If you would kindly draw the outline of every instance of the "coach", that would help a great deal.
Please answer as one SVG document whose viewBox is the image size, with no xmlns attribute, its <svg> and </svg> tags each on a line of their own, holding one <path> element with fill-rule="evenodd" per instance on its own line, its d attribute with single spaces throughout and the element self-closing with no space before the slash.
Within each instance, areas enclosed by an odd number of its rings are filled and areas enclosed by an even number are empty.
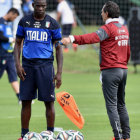
<svg viewBox="0 0 140 140">
<path fill-rule="evenodd" d="M 123 26 L 118 22 L 118 18 L 120 13 L 119 7 L 115 2 L 109 1 L 107 2 L 106 2 L 102 9 L 102 13 L 101 13 L 103 20 L 106 24 L 102 26 L 97 31 L 93 33 L 76 36 L 72 36 L 72 35 L 67 38 L 63 38 L 62 41 L 63 44 L 66 45 L 73 42 L 79 44 L 79 45 L 96 43 L 100 42 L 100 65 L 101 75 L 102 87 L 106 105 L 106 107 L 109 118 L 114 134 L 114 140 L 130 140 L 130 133 L 129 118 L 125 104 L 125 88 L 127 76 L 127 64 L 130 56 L 129 35 L 127 28 Z"/>
</svg>

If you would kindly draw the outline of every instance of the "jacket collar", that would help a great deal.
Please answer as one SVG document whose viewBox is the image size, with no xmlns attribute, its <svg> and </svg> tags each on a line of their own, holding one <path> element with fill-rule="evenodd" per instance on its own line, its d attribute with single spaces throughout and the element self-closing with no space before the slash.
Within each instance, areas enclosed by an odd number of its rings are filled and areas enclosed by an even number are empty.
<svg viewBox="0 0 140 140">
<path fill-rule="evenodd" d="M 116 21 L 119 22 L 119 18 L 110 18 L 106 20 L 105 23 L 105 24 L 109 24 L 108 23 Z"/>
</svg>

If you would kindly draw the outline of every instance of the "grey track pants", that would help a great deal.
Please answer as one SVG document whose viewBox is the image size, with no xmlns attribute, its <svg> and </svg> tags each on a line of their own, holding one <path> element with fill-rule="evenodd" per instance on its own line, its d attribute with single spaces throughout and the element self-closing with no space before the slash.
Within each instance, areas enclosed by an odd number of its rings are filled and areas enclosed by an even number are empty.
<svg viewBox="0 0 140 140">
<path fill-rule="evenodd" d="M 125 104 L 125 88 L 127 76 L 127 69 L 115 68 L 110 69 L 102 70 L 102 87 L 105 100 L 106 106 L 107 111 L 112 128 L 114 133 L 115 139 L 115 140 L 119 140 L 123 139 L 130 138 L 130 133 L 129 118 Z"/>
</svg>

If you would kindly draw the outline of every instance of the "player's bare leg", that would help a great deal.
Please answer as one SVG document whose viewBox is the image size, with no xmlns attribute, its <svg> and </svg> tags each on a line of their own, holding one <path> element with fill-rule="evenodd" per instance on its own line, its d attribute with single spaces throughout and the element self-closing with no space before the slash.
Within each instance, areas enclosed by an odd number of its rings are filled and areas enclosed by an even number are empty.
<svg viewBox="0 0 140 140">
<path fill-rule="evenodd" d="M 18 81 L 13 81 L 15 82 L 11 82 L 11 85 L 13 89 L 16 94 L 19 93 L 19 85 Z"/>
<path fill-rule="evenodd" d="M 23 140 L 21 139 L 23 138 L 25 134 L 29 132 L 29 123 L 31 116 L 31 104 L 32 100 L 28 101 L 22 101 L 21 117 L 21 129 L 22 127 L 21 134 L 21 138 L 17 139 L 19 140 Z"/>
<path fill-rule="evenodd" d="M 55 115 L 54 102 L 45 102 L 46 110 L 46 116 L 47 126 L 47 130 L 53 131 L 54 129 Z"/>
<path fill-rule="evenodd" d="M 18 81 L 15 81 L 11 82 L 11 85 L 14 91 L 15 92 L 18 99 L 20 102 L 19 95 L 19 85 Z"/>
<path fill-rule="evenodd" d="M 31 101 L 22 101 L 22 105 L 21 116 L 21 122 L 22 128 L 27 129 L 29 128 L 29 123 L 31 115 L 31 102 L 33 101 L 29 100 Z"/>
</svg>

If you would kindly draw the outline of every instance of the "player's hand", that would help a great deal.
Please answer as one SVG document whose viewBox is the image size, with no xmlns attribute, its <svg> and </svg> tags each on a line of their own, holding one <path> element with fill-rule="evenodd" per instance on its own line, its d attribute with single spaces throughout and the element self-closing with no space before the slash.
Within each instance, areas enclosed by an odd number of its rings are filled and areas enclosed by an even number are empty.
<svg viewBox="0 0 140 140">
<path fill-rule="evenodd" d="M 15 43 L 15 38 L 11 37 L 9 37 L 9 42 L 11 43 Z"/>
<path fill-rule="evenodd" d="M 65 37 L 67 38 L 63 38 L 61 41 L 63 44 L 64 45 L 66 46 L 71 43 L 71 41 L 69 37 Z"/>
<path fill-rule="evenodd" d="M 25 79 L 25 76 L 26 74 L 22 66 L 20 65 L 18 66 L 16 66 L 17 72 L 17 74 L 22 81 L 26 80 Z"/>
<path fill-rule="evenodd" d="M 16 39 L 14 38 L 12 43 L 15 43 Z"/>
<path fill-rule="evenodd" d="M 61 78 L 61 73 L 57 73 L 54 78 L 55 87 L 58 88 L 60 87 L 62 83 Z"/>
</svg>

